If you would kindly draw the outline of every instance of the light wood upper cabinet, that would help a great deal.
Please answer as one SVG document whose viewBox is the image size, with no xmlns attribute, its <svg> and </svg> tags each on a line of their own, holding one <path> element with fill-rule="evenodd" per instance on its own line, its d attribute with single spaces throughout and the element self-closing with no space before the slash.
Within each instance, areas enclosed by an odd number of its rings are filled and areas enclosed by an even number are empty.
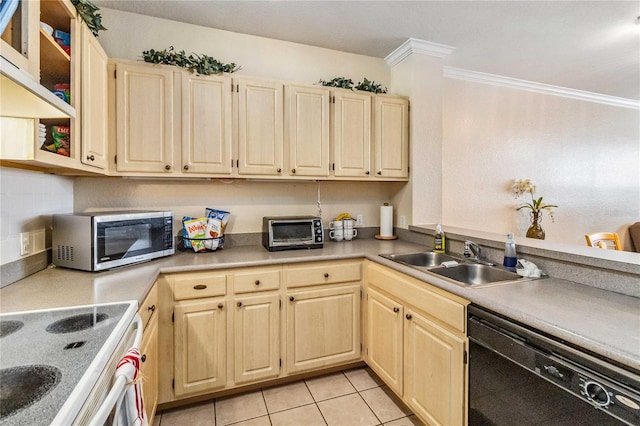
<svg viewBox="0 0 640 426">
<path fill-rule="evenodd" d="M 108 113 L 107 54 L 86 25 L 82 25 L 81 33 L 82 43 L 82 62 L 81 66 L 82 80 L 81 123 L 82 121 L 81 142 L 82 147 L 81 158 L 82 163 L 102 169 L 106 169 L 108 160 L 107 155 L 108 130 L 107 119 Z"/>
<path fill-rule="evenodd" d="M 198 76 L 188 73 L 182 73 L 182 173 L 230 174 L 232 170 L 232 78 L 227 76 Z"/>
<path fill-rule="evenodd" d="M 34 80 L 38 81 L 40 69 L 39 35 L 40 29 L 39 23 L 40 19 L 40 1 L 19 0 L 17 9 L 4 31 L 1 35 L 0 40 L 0 54 L 18 67 L 32 76 Z"/>
<path fill-rule="evenodd" d="M 174 307 L 175 324 L 174 329 L 174 361 L 175 387 L 174 392 L 177 397 L 214 390 L 226 386 L 226 312 L 223 298 L 206 298 L 189 301 L 178 301 Z"/>
<path fill-rule="evenodd" d="M 238 91 L 238 174 L 243 175 L 266 175 L 277 176 L 283 173 L 283 135 L 284 87 L 282 83 L 265 80 L 239 78 L 236 80 Z"/>
<path fill-rule="evenodd" d="M 115 66 L 116 74 L 115 94 L 116 110 L 116 140 L 117 151 L 116 171 L 121 172 L 171 172 L 174 166 L 173 152 L 174 110 L 173 72 L 166 67 L 130 64 L 118 62 Z"/>
<path fill-rule="evenodd" d="M 286 85 L 285 90 L 285 126 L 289 151 L 289 162 L 288 173 L 294 176 L 316 176 L 320 177 L 329 175 L 329 111 L 330 91 L 326 88 L 314 86 Z"/>
<path fill-rule="evenodd" d="M 345 91 L 332 91 L 332 166 L 334 177 L 367 177 L 371 175 L 371 147 L 372 143 L 371 132 L 371 111 L 372 95 L 359 92 Z"/>
<path fill-rule="evenodd" d="M 382 178 L 408 178 L 409 143 L 408 124 L 409 117 L 408 100 L 405 98 L 382 95 L 376 95 L 374 110 L 374 138 L 375 176 Z"/>
<path fill-rule="evenodd" d="M 367 346 L 365 354 L 365 359 L 369 365 L 383 381 L 399 395 L 403 395 L 403 342 L 404 308 L 402 303 L 392 299 L 375 290 L 370 288 L 367 295 L 367 313 L 366 324 Z"/>
<path fill-rule="evenodd" d="M 280 338 L 279 334 L 280 326 L 280 319 L 279 296 L 276 292 L 272 294 L 248 295 L 240 295 L 234 298 L 234 383 L 237 384 L 277 377 L 280 371 Z"/>
</svg>

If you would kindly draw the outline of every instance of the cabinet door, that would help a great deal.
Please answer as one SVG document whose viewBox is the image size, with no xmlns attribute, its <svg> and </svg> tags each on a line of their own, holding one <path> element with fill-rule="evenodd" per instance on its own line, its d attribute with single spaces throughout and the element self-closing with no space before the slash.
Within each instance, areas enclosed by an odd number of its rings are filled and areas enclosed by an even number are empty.
<svg viewBox="0 0 640 426">
<path fill-rule="evenodd" d="M 332 132 L 333 140 L 332 144 L 333 150 L 333 172 L 335 176 L 346 177 L 365 177 L 370 176 L 371 162 L 371 95 L 349 92 L 335 91 L 333 97 L 333 105 L 332 118 L 333 128 Z"/>
<path fill-rule="evenodd" d="M 157 406 L 158 394 L 158 321 L 156 315 L 148 324 L 145 329 L 143 339 L 140 350 L 141 356 L 140 373 L 143 383 L 143 396 L 144 406 L 148 420 L 148 424 L 153 424 L 153 420 Z"/>
<path fill-rule="evenodd" d="M 360 359 L 360 284 L 328 289 L 324 289 L 290 292 L 287 296 L 286 320 L 287 372 L 295 372 L 315 369 Z"/>
<path fill-rule="evenodd" d="M 290 85 L 286 87 L 285 116 L 285 126 L 289 150 L 289 174 L 296 176 L 329 176 L 329 99 L 330 91 L 325 88 Z"/>
<path fill-rule="evenodd" d="M 388 386 L 401 396 L 403 392 L 403 342 L 404 310 L 402 304 L 381 294 L 369 287 L 367 299 L 367 322 L 366 331 L 367 342 L 366 359 L 368 364 Z"/>
<path fill-rule="evenodd" d="M 146 172 L 170 172 L 173 167 L 173 110 L 174 106 L 172 81 L 173 75 L 171 71 L 162 67 L 147 65 L 136 65 L 116 63 L 116 119 L 117 171 Z"/>
<path fill-rule="evenodd" d="M 377 177 L 386 178 L 408 178 L 408 151 L 409 147 L 408 124 L 408 99 L 377 95 L 375 99 L 375 111 L 374 115 L 375 129 L 375 172 Z"/>
<path fill-rule="evenodd" d="M 23 0 L 19 0 L 17 8 L 15 12 L 10 19 L 5 29 L 0 38 L 0 51 L 1 55 L 21 69 L 31 75 L 36 81 L 39 80 L 40 63 L 39 44 L 40 37 L 38 36 L 39 32 L 45 33 L 40 28 L 39 24 L 40 18 L 40 2 Z"/>
<path fill-rule="evenodd" d="M 238 82 L 238 152 L 239 156 L 238 169 L 239 174 L 248 175 L 281 175 L 283 167 L 283 89 L 282 83 L 240 78 Z"/>
<path fill-rule="evenodd" d="M 174 344 L 175 356 L 175 396 L 179 397 L 188 394 L 201 393 L 224 386 L 226 381 L 226 319 L 223 302 L 223 298 L 181 302 L 175 304 Z"/>
<path fill-rule="evenodd" d="M 457 335 L 450 332 L 424 317 L 408 310 L 405 314 L 405 399 L 414 412 L 421 418 L 433 425 L 462 425 L 464 421 L 466 388 L 465 383 L 465 372 L 464 353 L 467 346 L 467 339 L 461 335 Z"/>
<path fill-rule="evenodd" d="M 278 376 L 280 368 L 279 344 L 280 346 L 279 331 L 280 323 L 279 298 L 278 294 L 267 295 L 236 297 L 234 311 L 234 380 L 236 384 L 270 378 Z"/>
<path fill-rule="evenodd" d="M 82 135 L 81 142 L 82 150 L 81 159 L 82 163 L 102 169 L 107 167 L 107 147 L 108 129 L 107 125 L 108 119 L 107 66 L 108 58 L 103 48 L 84 23 L 81 30 L 82 46 L 82 62 L 81 66 L 82 82 L 82 96 L 81 107 Z"/>
<path fill-rule="evenodd" d="M 224 76 L 200 76 L 184 73 L 182 77 L 182 168 L 184 173 L 230 174 L 232 169 L 232 116 L 231 97 L 232 83 L 231 78 Z"/>
</svg>

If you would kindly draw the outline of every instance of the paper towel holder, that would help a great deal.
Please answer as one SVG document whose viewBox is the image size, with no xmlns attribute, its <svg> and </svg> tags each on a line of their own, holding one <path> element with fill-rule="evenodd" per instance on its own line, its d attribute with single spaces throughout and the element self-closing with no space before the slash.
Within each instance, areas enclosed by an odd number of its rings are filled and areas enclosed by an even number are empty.
<svg viewBox="0 0 640 426">
<path fill-rule="evenodd" d="M 394 240 L 398 238 L 398 236 L 396 235 L 386 235 L 376 234 L 375 237 L 376 239 L 383 240 Z M 389 203 L 384 203 L 384 206 L 387 207 L 389 206 Z"/>
<path fill-rule="evenodd" d="M 381 240 L 394 240 L 398 238 L 398 236 L 396 235 L 389 236 L 375 235 L 375 238 Z"/>
</svg>

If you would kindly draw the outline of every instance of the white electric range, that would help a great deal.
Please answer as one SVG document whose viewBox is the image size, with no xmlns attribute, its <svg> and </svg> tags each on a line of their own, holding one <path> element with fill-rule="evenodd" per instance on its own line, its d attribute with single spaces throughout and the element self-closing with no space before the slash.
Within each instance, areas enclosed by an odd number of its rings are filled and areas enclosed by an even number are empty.
<svg viewBox="0 0 640 426">
<path fill-rule="evenodd" d="M 103 304 L 44 310 L 19 312 L 0 315 L 0 425 L 70 425 L 80 421 L 91 415 L 92 406 L 99 405 L 100 399 L 110 386 L 115 366 L 121 355 L 126 350 L 137 310 L 137 301 Z"/>
</svg>

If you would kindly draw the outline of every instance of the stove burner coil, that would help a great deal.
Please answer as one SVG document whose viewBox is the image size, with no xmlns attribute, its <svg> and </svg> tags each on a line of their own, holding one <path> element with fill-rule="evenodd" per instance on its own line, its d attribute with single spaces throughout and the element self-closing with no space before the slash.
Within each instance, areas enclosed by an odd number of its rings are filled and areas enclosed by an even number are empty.
<svg viewBox="0 0 640 426">
<path fill-rule="evenodd" d="M 7 336 L 19 330 L 23 327 L 24 323 L 20 321 L 10 320 L 2 320 L 0 323 L 0 338 Z"/>
<path fill-rule="evenodd" d="M 60 382 L 62 375 L 59 369 L 51 366 L 43 365 L 30 365 L 0 369 L 0 419 L 4 419 L 28 407 L 45 396 Z"/>
<path fill-rule="evenodd" d="M 75 332 L 80 331 L 94 327 L 98 323 L 107 319 L 109 315 L 102 313 L 96 314 L 85 314 L 68 317 L 52 323 L 46 327 L 46 331 L 53 334 L 58 334 Z"/>
</svg>

